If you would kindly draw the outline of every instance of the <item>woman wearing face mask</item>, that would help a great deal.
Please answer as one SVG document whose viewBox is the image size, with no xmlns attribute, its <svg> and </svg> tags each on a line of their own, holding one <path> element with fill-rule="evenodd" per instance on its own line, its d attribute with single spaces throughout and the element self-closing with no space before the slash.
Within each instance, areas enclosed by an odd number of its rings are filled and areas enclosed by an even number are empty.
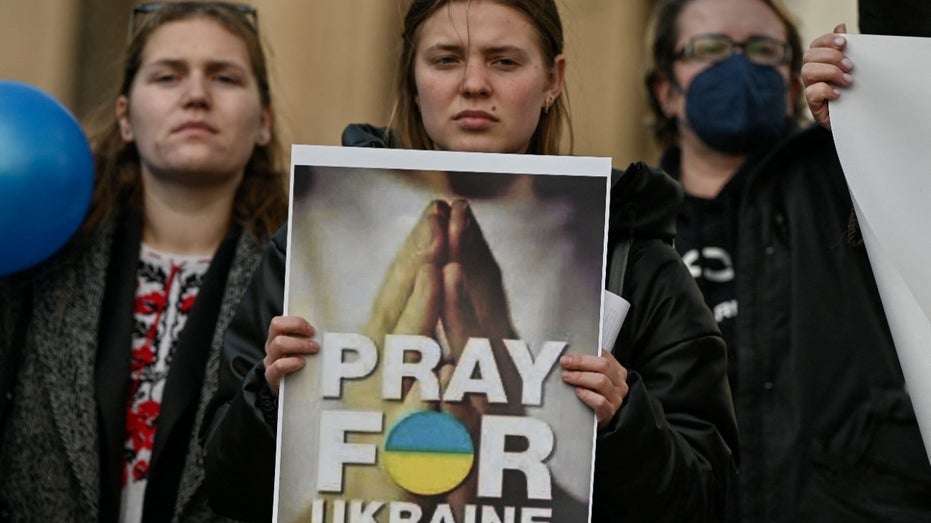
<svg viewBox="0 0 931 523">
<path fill-rule="evenodd" d="M 688 195 L 679 214 L 676 246 L 697 280 L 728 342 L 729 376 L 737 410 L 741 443 L 738 481 L 728 504 L 729 521 L 928 521 L 931 475 L 863 244 L 847 240 L 852 205 L 829 133 L 816 126 L 800 129 L 792 122 L 800 89 L 799 76 L 802 54 L 795 26 L 776 2 L 768 0 L 665 0 L 656 7 L 651 44 L 654 68 L 648 77 L 657 124 L 656 137 L 667 147 L 661 164 L 682 183 Z"/>
<path fill-rule="evenodd" d="M 661 2 L 654 11 L 651 45 L 654 63 L 647 80 L 656 121 L 656 139 L 666 147 L 660 165 L 683 185 L 686 195 L 677 223 L 676 247 L 695 276 L 729 346 L 734 346 L 738 306 L 736 291 L 736 215 L 745 181 L 780 140 L 794 134 L 800 88 L 798 76 L 801 60 L 801 48 L 798 33 L 783 11 L 767 0 L 736 1 L 720 0 L 674 0 Z"/>
<path fill-rule="evenodd" d="M 721 519 L 735 433 L 725 377 L 723 345 L 694 283 L 671 246 L 672 224 L 680 195 L 677 186 L 665 175 L 635 164 L 615 184 L 611 204 L 611 246 L 624 239 L 632 241 L 622 294 L 633 304 L 615 347 L 603 356 L 572 355 L 562 361 L 564 381 L 595 414 L 598 427 L 592 502 L 594 521 L 679 521 L 684 513 L 697 522 Z M 561 20 L 554 2 L 535 0 L 415 0 L 406 14 L 399 68 L 398 100 L 391 130 L 353 124 L 343 134 L 344 145 L 509 153 L 558 154 L 564 125 L 568 123 L 566 99 L 563 91 L 565 63 Z M 320 348 L 311 337 L 315 319 L 281 315 L 287 230 L 281 232 L 271 247 L 228 332 L 211 431 L 206 442 L 207 479 L 215 509 L 234 517 L 267 520 L 272 509 L 277 398 L 282 376 L 299 370 Z M 560 310 L 558 298 L 537 304 L 507 302 L 500 280 L 513 281 L 515 271 L 527 272 L 527 258 L 516 266 L 508 262 L 510 242 L 492 253 L 480 232 L 457 243 L 470 253 L 460 260 L 468 296 L 475 310 L 492 310 L 491 321 L 478 320 L 477 332 L 492 332 L 491 339 L 527 329 L 526 322 L 545 323 L 548 314 L 576 315 L 576 311 Z M 441 216 L 438 234 L 456 238 L 459 224 L 482 219 L 468 210 L 499 193 L 509 193 L 523 204 L 540 205 L 572 195 L 549 195 L 530 178 L 517 178 L 513 184 L 456 185 L 432 188 L 446 199 L 468 197 L 469 204 L 438 205 L 424 216 Z M 563 246 L 554 241 L 565 219 L 554 213 L 542 213 L 537 224 L 513 225 L 514 231 L 494 232 L 517 237 L 520 231 L 554 239 L 552 251 L 540 255 L 540 265 L 568 259 Z M 397 318 L 422 317 L 417 285 L 399 285 L 392 295 L 387 280 L 377 299 L 404 311 L 391 317 L 387 328 L 403 331 Z M 434 295 L 458 295 L 456 272 L 442 282 L 425 279 L 423 287 L 438 286 Z M 585 514 L 555 514 L 553 521 L 584 521 Z M 472 277 L 484 270 L 494 273 L 500 267 L 500 278 Z M 424 323 L 429 334 L 436 321 L 430 316 Z M 541 274 L 539 286 L 556 285 Z M 536 319 L 517 309 L 538 311 Z M 457 490 L 441 501 L 453 503 Z M 358 188 L 359 194 L 376 191 L 371 188 Z M 375 223 L 379 231 L 391 225 Z M 417 180 L 400 180 L 412 187 Z"/>
<path fill-rule="evenodd" d="M 264 56 L 257 32 L 256 13 L 251 6 L 206 2 L 136 5 L 124 58 L 122 80 L 106 126 L 91 139 L 97 172 L 92 205 L 82 229 L 60 253 L 32 270 L 0 280 L 0 361 L 4 390 L 14 392 L 0 423 L 0 521 L 226 521 L 208 507 L 197 435 L 201 413 L 216 387 L 216 368 L 222 335 L 268 240 L 286 217 L 286 200 Z"/>
</svg>

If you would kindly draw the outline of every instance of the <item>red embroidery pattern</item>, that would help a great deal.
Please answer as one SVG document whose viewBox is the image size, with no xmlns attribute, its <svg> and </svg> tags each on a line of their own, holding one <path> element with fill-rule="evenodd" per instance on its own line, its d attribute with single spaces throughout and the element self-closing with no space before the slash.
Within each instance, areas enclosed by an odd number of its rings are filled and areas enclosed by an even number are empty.
<svg viewBox="0 0 931 523">
<path fill-rule="evenodd" d="M 193 306 L 203 277 L 209 265 L 209 259 L 161 254 L 143 246 L 138 268 L 134 309 L 134 326 L 130 372 L 130 395 L 127 402 L 126 433 L 122 477 L 124 489 L 124 511 L 133 509 L 126 506 L 138 503 L 141 508 L 165 385 L 178 340 Z"/>
</svg>

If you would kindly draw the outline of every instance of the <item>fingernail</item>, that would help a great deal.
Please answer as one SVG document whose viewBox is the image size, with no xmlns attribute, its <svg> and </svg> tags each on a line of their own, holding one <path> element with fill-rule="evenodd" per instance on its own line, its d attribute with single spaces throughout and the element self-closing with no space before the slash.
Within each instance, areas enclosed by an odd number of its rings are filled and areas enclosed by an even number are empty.
<svg viewBox="0 0 931 523">
<path fill-rule="evenodd" d="M 842 47 L 845 45 L 846 41 L 844 37 L 842 37 L 838 36 L 834 38 L 833 43 L 835 47 Z"/>
<path fill-rule="evenodd" d="M 841 93 L 838 89 L 833 89 L 833 93 L 838 97 L 842 94 Z"/>
<path fill-rule="evenodd" d="M 564 355 L 560 357 L 560 363 L 564 365 L 567 365 L 571 363 L 571 357 L 567 355 Z"/>
<path fill-rule="evenodd" d="M 853 82 L 853 77 L 849 74 L 845 73 L 843 75 L 843 79 L 846 84 L 848 85 Z"/>
</svg>

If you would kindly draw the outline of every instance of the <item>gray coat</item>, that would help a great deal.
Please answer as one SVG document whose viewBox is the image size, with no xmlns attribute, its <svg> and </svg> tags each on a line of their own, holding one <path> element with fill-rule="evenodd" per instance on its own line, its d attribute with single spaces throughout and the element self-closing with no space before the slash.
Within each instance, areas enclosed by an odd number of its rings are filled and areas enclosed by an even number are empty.
<svg viewBox="0 0 931 523">
<path fill-rule="evenodd" d="M 70 245 L 37 271 L 40 275 L 34 279 L 31 318 L 23 347 L 13 347 L 13 327 L 20 305 L 12 278 L 0 279 L 0 368 L 8 369 L 15 350 L 21 350 L 18 375 L 13 386 L 14 395 L 0 449 L 0 521 L 101 521 L 100 409 L 95 387 L 95 367 L 98 363 L 98 333 L 115 228 L 111 222 L 82 249 Z M 220 301 L 192 432 L 187 435 L 188 444 L 173 514 L 173 521 L 226 521 L 210 512 L 203 486 L 203 464 L 198 438 L 203 411 L 217 386 L 217 364 L 223 334 L 265 246 L 247 234 L 240 234 L 234 248 L 226 285 Z"/>
</svg>

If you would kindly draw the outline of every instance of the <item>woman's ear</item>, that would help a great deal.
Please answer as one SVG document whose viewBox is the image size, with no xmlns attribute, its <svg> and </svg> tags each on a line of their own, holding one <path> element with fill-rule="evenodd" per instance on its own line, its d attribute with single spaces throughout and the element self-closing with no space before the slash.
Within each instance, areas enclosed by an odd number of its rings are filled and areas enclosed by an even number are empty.
<svg viewBox="0 0 931 523">
<path fill-rule="evenodd" d="M 125 95 L 121 95 L 117 98 L 115 112 L 120 130 L 120 135 L 124 142 L 129 143 L 135 141 L 129 116 L 129 103 L 128 99 Z"/>
<path fill-rule="evenodd" d="M 668 74 L 657 71 L 652 73 L 647 81 L 650 91 L 650 97 L 655 106 L 655 110 L 659 112 L 664 118 L 676 118 L 680 110 L 685 97 L 681 88 L 674 78 L 670 78 Z"/>
<path fill-rule="evenodd" d="M 657 72 L 651 75 L 649 82 L 650 93 L 656 105 L 656 107 L 665 118 L 671 118 L 675 117 L 676 111 L 676 99 L 680 96 L 680 92 L 678 88 L 666 74 Z"/>
<path fill-rule="evenodd" d="M 544 99 L 548 101 L 547 105 L 552 105 L 552 101 L 558 99 L 564 87 L 566 63 L 565 57 L 562 53 L 555 57 L 553 66 L 549 72 L 548 82 L 544 94 Z"/>
<path fill-rule="evenodd" d="M 271 140 L 271 132 L 273 124 L 274 115 L 271 107 L 263 107 L 261 116 L 260 117 L 259 127 L 256 138 L 256 144 L 260 146 L 264 146 L 269 144 Z"/>
</svg>

